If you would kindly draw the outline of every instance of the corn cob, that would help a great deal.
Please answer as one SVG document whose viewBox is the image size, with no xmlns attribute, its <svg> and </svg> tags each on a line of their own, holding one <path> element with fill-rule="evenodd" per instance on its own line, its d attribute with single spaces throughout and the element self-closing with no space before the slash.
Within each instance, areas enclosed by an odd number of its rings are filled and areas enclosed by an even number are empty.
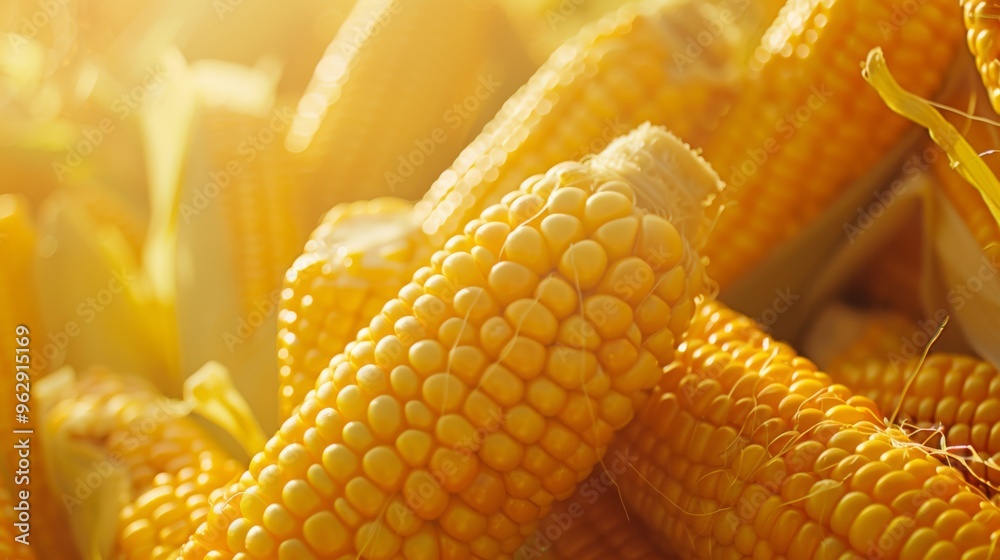
<svg viewBox="0 0 1000 560">
<path fill-rule="evenodd" d="M 397 196 L 410 199 L 419 197 L 465 143 L 470 127 L 495 93 L 503 99 L 502 87 L 484 66 L 497 15 L 494 11 L 476 9 L 466 0 L 359 0 L 319 63 L 298 108 L 284 146 L 296 153 L 306 150 L 305 164 L 314 178 L 309 182 L 308 212 L 313 212 L 309 222 L 338 202 L 358 198 L 360 185 L 367 196 Z"/>
<path fill-rule="evenodd" d="M 828 358 L 825 368 L 833 380 L 870 399 L 887 415 L 896 415 L 896 420 L 913 439 L 933 448 L 946 447 L 952 458 L 965 461 L 964 467 L 969 470 L 970 482 L 981 484 L 991 494 L 995 489 L 989 487 L 1000 482 L 1000 468 L 994 463 L 1000 460 L 1000 439 L 990 436 L 997 421 L 991 417 L 1000 413 L 1000 373 L 994 365 L 975 357 L 946 352 L 930 352 L 922 362 L 924 347 L 937 331 L 937 323 L 931 320 L 913 321 L 899 314 L 879 313 L 856 317 L 864 323 L 855 327 L 856 335 L 853 341 L 843 341 L 835 355 Z"/>
<path fill-rule="evenodd" d="M 279 108 L 274 111 L 275 118 L 245 113 L 231 108 L 213 108 L 206 111 L 204 116 L 209 147 L 211 173 L 224 175 L 226 184 L 215 191 L 222 206 L 226 237 L 220 248 L 232 256 L 240 305 L 239 316 L 246 316 L 257 302 L 271 300 L 271 294 L 280 284 L 283 273 L 293 261 L 305 235 L 303 224 L 295 218 L 293 203 L 301 197 L 298 172 L 293 165 L 293 157 L 282 150 L 278 141 L 272 139 L 272 143 L 262 143 L 263 131 L 282 127 L 277 119 L 288 108 Z M 233 162 L 240 164 L 238 172 L 231 172 Z M 248 137 L 259 141 L 248 144 Z"/>
<path fill-rule="evenodd" d="M 678 359 L 666 368 L 659 388 L 611 448 L 638 458 L 619 481 L 626 505 L 682 555 L 699 558 L 776 557 L 799 558 L 990 558 L 1000 534 L 1000 511 L 963 479 L 962 473 L 933 457 L 933 451 L 909 440 L 899 428 L 885 425 L 876 404 L 831 381 L 812 364 L 758 332 L 746 343 L 727 333 L 727 324 L 740 321 L 730 312 L 709 312 L 696 319 L 678 353 Z M 721 333 L 722 345 L 708 341 Z M 763 351 L 764 342 L 776 348 Z"/>
<path fill-rule="evenodd" d="M 510 557 L 556 499 L 568 497 L 599 460 L 614 431 L 630 419 L 635 401 L 652 385 L 694 312 L 693 296 L 704 289 L 695 248 L 708 226 L 703 207 L 721 186 L 711 169 L 664 129 L 645 126 L 620 139 L 585 164 L 565 163 L 526 181 L 522 189 L 487 210 L 430 260 L 341 355 L 333 360 L 303 404 L 255 458 L 241 480 L 240 512 L 223 537 L 208 540 L 201 528 L 184 550 L 184 558 L 288 555 L 381 558 L 420 553 L 433 557 Z M 296 524 L 278 529 L 270 521 L 272 511 L 295 516 Z M 228 510 L 222 505 L 211 513 L 206 527 Z"/>
<path fill-rule="evenodd" d="M 33 539 L 31 545 L 25 545 L 14 539 L 17 535 L 15 525 L 18 521 L 17 517 L 18 513 L 15 509 L 15 504 L 20 500 L 13 500 L 6 490 L 0 487 L 0 556 L 8 560 L 34 560 L 36 556 L 34 552 L 37 539 Z"/>
<path fill-rule="evenodd" d="M 60 453 L 61 444 L 86 442 L 98 448 L 100 459 L 89 461 L 87 472 L 81 473 L 70 470 L 57 473 L 56 478 L 65 482 L 63 502 L 71 512 L 79 509 L 90 496 L 81 495 L 80 480 L 90 481 L 92 473 L 110 481 L 112 472 L 123 473 L 127 478 L 123 493 L 114 497 L 123 506 L 117 514 L 113 557 L 122 560 L 163 559 L 175 557 L 180 546 L 206 518 L 210 495 L 238 477 L 240 466 L 193 418 L 183 415 L 182 404 L 162 398 L 152 387 L 137 379 L 114 375 L 105 370 L 93 369 L 63 388 L 46 413 L 47 439 L 55 453 Z M 84 526 L 77 528 L 77 539 L 85 530 L 86 538 L 99 540 L 97 528 Z M 91 492 L 100 493 L 104 484 L 113 488 L 113 482 L 103 482 Z M 65 460 L 56 456 L 55 464 L 64 466 Z"/>
<path fill-rule="evenodd" d="M 515 554 L 516 560 L 598 560 L 612 558 L 623 560 L 665 560 L 674 556 L 660 553 L 652 542 L 647 531 L 637 519 L 629 518 L 613 483 L 613 471 L 609 468 L 593 475 L 581 484 L 576 496 L 567 500 L 555 503 L 548 518 L 542 521 L 535 532 Z"/>
<path fill-rule="evenodd" d="M 518 24 L 518 29 L 533 56 L 543 61 L 560 45 L 578 31 L 581 27 L 626 4 L 628 0 L 573 0 L 569 2 L 562 0 L 500 0 L 501 4 L 511 13 Z M 784 0 L 710 0 L 726 13 L 712 23 L 727 26 L 738 26 L 747 31 L 745 45 L 746 55 L 750 55 L 758 40 L 784 4 Z"/>
<path fill-rule="evenodd" d="M 75 558 L 75 551 L 64 543 L 38 536 L 64 532 L 68 521 L 48 481 L 47 469 L 40 458 L 44 442 L 32 437 L 28 460 L 28 478 L 22 478 L 19 451 L 14 447 L 21 435 L 13 435 L 15 429 L 37 430 L 38 409 L 30 398 L 30 385 L 41 378 L 46 371 L 38 365 L 47 330 L 41 319 L 36 281 L 33 267 L 37 241 L 37 233 L 27 201 L 21 195 L 5 194 L 0 196 L 0 282 L 0 328 L 4 329 L 0 343 L 0 364 L 3 387 L 0 391 L 3 412 L 0 416 L 0 443 L 4 447 L 0 457 L 0 472 L 11 475 L 0 486 L 10 485 L 11 496 L 18 497 L 21 490 L 29 490 L 31 507 L 31 526 L 35 530 L 29 545 L 43 558 L 57 560 Z M 28 396 L 27 422 L 14 424 L 19 392 Z M 28 356 L 30 362 L 25 364 L 20 356 Z M 18 353 L 18 349 L 28 349 L 27 354 Z"/>
<path fill-rule="evenodd" d="M 988 92 L 990 101 L 995 111 L 1000 112 L 1000 61 L 997 56 L 1000 52 L 1000 45 L 996 44 L 995 37 L 1000 25 L 1000 4 L 994 0 L 960 0 L 967 32 L 967 42 L 969 50 L 975 58 L 981 79 Z"/>
<path fill-rule="evenodd" d="M 382 305 L 398 292 L 400 279 L 410 277 L 429 256 L 430 252 L 411 216 L 412 204 L 399 199 L 382 198 L 376 200 L 340 204 L 327 213 L 322 223 L 312 234 L 303 253 L 286 273 L 278 319 L 278 352 L 280 384 L 279 401 L 281 418 L 287 418 L 313 387 L 320 372 L 380 310 Z"/>
<path fill-rule="evenodd" d="M 258 72 L 217 62 L 217 66 L 195 68 L 200 93 L 198 143 L 187 153 L 188 165 L 200 172 L 189 172 L 181 190 L 179 215 L 175 217 L 176 234 L 145 254 L 148 261 L 172 249 L 178 256 L 162 267 L 168 271 L 162 297 L 176 308 L 176 314 L 162 321 L 176 321 L 176 327 L 163 335 L 176 335 L 178 348 L 168 351 L 177 372 L 193 372 L 209 360 L 222 360 L 238 374 L 234 381 L 268 431 L 280 424 L 275 398 L 277 390 L 275 347 L 278 304 L 282 278 L 306 239 L 309 227 L 295 212 L 304 195 L 296 156 L 281 148 L 280 134 L 288 128 L 293 112 L 265 86 L 267 79 Z M 160 383 L 163 393 L 173 396 L 181 383 Z"/>
<path fill-rule="evenodd" d="M 823 211 L 845 186 L 865 173 L 899 140 L 908 122 L 893 113 L 864 81 L 858 66 L 871 48 L 881 45 L 907 90 L 928 98 L 942 89 L 945 73 L 954 58 L 960 30 L 958 7 L 950 0 L 922 1 L 918 10 L 899 21 L 900 2 L 857 0 L 790 0 L 760 42 L 744 92 L 705 146 L 705 154 L 736 194 L 722 214 L 705 251 L 710 260 L 709 275 L 725 290 L 778 246 L 792 239 Z M 809 188 L 796 187 L 807 174 L 811 178 Z"/>
<path fill-rule="evenodd" d="M 735 94 L 737 69 L 729 57 L 741 40 L 736 29 L 725 30 L 694 60 L 685 55 L 686 42 L 700 32 L 712 32 L 704 25 L 719 18 L 717 8 L 704 2 L 668 1 L 634 2 L 588 26 L 555 52 L 530 80 L 506 104 L 447 171 L 436 180 L 414 211 L 436 246 L 461 231 L 462 226 L 530 176 L 542 172 L 558 162 L 573 159 L 604 148 L 611 139 L 646 121 L 665 125 L 690 144 L 698 146 L 715 123 L 713 117 Z"/>
<path fill-rule="evenodd" d="M 552 57 L 512 99 L 419 203 L 411 220 L 432 236 L 428 241 L 409 228 L 398 228 L 397 245 L 414 244 L 413 257 L 401 270 L 415 270 L 466 223 L 530 176 L 566 159 L 573 159 L 602 148 L 614 137 L 647 119 L 667 124 L 684 139 L 695 144 L 708 127 L 701 117 L 733 95 L 729 56 L 737 41 L 723 34 L 708 47 L 702 57 L 678 69 L 674 55 L 684 56 L 684 38 L 698 33 L 700 24 L 719 18 L 713 7 L 699 2 L 668 1 L 631 5 L 587 28 Z M 287 275 L 280 305 L 282 315 L 279 356 L 282 384 L 280 391 L 282 413 L 288 414 L 314 386 L 319 373 L 343 347 L 346 340 L 375 315 L 369 310 L 386 302 L 383 292 L 396 293 L 404 283 L 405 273 L 381 278 L 378 284 L 359 286 L 369 294 L 362 300 L 346 298 L 349 308 L 335 308 L 330 297 L 310 291 L 340 284 L 344 278 L 361 281 L 365 269 L 347 270 L 339 257 L 317 261 L 310 247 Z M 380 223 L 403 223 L 406 219 L 393 210 Z M 348 235 L 357 235 L 352 222 Z"/>
</svg>

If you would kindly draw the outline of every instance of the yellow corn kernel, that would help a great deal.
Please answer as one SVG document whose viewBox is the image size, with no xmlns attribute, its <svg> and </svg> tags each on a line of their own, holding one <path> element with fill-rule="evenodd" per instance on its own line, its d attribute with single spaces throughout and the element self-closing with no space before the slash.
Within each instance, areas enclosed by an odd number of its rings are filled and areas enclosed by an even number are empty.
<svg viewBox="0 0 1000 560">
<path fill-rule="evenodd" d="M 212 453 L 203 453 L 198 464 L 192 467 L 186 467 L 176 472 L 161 472 L 154 477 L 148 490 L 135 495 L 135 499 L 119 512 L 115 546 L 120 558 L 124 560 L 137 560 L 149 558 L 164 558 L 176 552 L 201 524 L 207 520 L 212 503 L 220 500 L 224 489 L 239 473 L 239 463 L 231 459 L 221 460 Z"/>
<path fill-rule="evenodd" d="M 634 249 L 656 281 L 677 270 L 684 278 L 684 296 L 669 297 L 671 313 L 645 333 L 633 324 L 634 308 L 622 304 L 623 287 L 579 289 L 572 316 L 583 317 L 587 328 L 632 340 L 645 356 L 656 332 L 666 331 L 677 341 L 694 312 L 693 298 L 705 288 L 697 255 L 693 250 L 709 225 L 703 209 L 721 186 L 711 169 L 665 129 L 645 126 L 611 144 L 603 153 L 585 162 L 555 165 L 545 176 L 528 178 L 522 188 L 491 208 L 431 258 L 431 265 L 413 275 L 419 289 L 404 288 L 379 317 L 395 317 L 396 332 L 379 336 L 399 338 L 401 355 L 395 368 L 411 368 L 423 392 L 405 397 L 394 392 L 391 382 L 361 388 L 361 377 L 393 377 L 379 364 L 388 362 L 360 348 L 379 346 L 371 330 L 362 330 L 343 355 L 335 357 L 289 423 L 300 427 L 296 434 L 327 426 L 333 417 L 346 422 L 340 431 L 329 430 L 321 464 L 332 475 L 354 472 L 344 486 L 345 503 L 316 500 L 310 486 L 282 468 L 283 489 L 279 497 L 263 493 L 254 467 L 244 476 L 245 492 L 240 516 L 263 531 L 261 508 L 280 503 L 301 517 L 329 511 L 349 537 L 335 544 L 335 553 L 370 558 L 392 557 L 431 537 L 441 550 L 498 550 L 511 555 L 521 540 L 491 529 L 490 516 L 500 516 L 527 535 L 556 499 L 568 497 L 597 462 L 616 428 L 633 414 L 633 402 L 656 384 L 661 370 L 656 358 L 637 358 L 624 373 L 598 369 L 596 376 L 607 378 L 610 386 L 598 408 L 585 399 L 568 399 L 588 393 L 579 383 L 568 391 L 544 373 L 548 350 L 559 348 L 553 333 L 535 333 L 545 344 L 505 318 L 507 307 L 494 302 L 506 285 L 489 283 L 490 274 L 472 274 L 463 263 L 478 249 L 475 230 L 492 222 L 512 226 L 496 256 L 497 262 L 518 262 L 543 279 L 563 277 L 557 264 L 563 255 L 549 254 L 539 229 L 550 209 L 543 203 L 537 218 L 513 226 L 511 209 L 519 198 L 536 196 L 551 202 L 560 192 L 579 190 L 584 201 L 570 217 L 583 223 L 588 217 L 586 201 L 612 180 L 627 184 L 629 196 L 607 201 L 609 212 L 590 215 L 594 227 L 602 219 L 634 219 L 641 234 Z M 494 315 L 478 326 L 467 322 L 483 346 L 492 337 L 497 351 L 487 351 L 493 366 L 525 384 L 522 400 L 506 405 L 493 401 L 485 387 L 491 368 L 465 381 L 450 373 L 448 356 L 462 346 L 444 347 L 435 329 L 425 328 L 459 316 L 456 308 L 461 292 L 477 288 L 479 298 L 493 300 Z M 426 455 L 391 439 L 376 439 L 364 412 L 384 396 L 396 400 L 400 406 L 421 405 L 424 418 L 407 426 L 431 437 L 430 461 L 418 469 L 410 466 L 414 455 Z M 210 551 L 232 554 L 229 544 L 200 529 L 184 549 L 185 557 L 202 556 Z M 255 465 L 275 465 L 286 449 L 298 447 L 298 438 L 281 431 L 254 460 Z M 543 434 L 526 444 L 524 420 L 508 431 L 506 410 L 528 405 L 537 414 L 518 414 L 530 422 L 544 422 Z M 245 543 L 251 557 L 267 556 L 273 548 L 292 541 L 269 532 Z M 527 479 L 518 485 L 535 489 L 526 500 L 491 482 L 513 472 Z M 454 287 L 454 293 L 441 299 L 428 295 L 426 285 L 440 275 Z M 384 517 L 395 497 L 403 502 L 402 518 L 390 521 Z M 576 429 L 566 425 L 561 418 L 590 418 Z M 687 217 L 679 231 L 663 216 Z M 389 460 L 367 461 L 383 445 Z M 603 305 L 585 309 L 585 302 L 599 296 Z M 580 270 L 589 270 L 593 262 L 578 262 Z M 464 406 L 480 402 L 486 410 Z M 540 271 L 538 262 L 547 262 L 548 270 Z M 516 250 L 506 250 L 514 237 Z M 482 484 L 483 492 L 469 490 Z"/>
<path fill-rule="evenodd" d="M 935 449 L 945 445 L 954 457 L 966 457 L 971 483 L 1000 484 L 1000 430 L 994 428 L 1000 419 L 1000 373 L 994 365 L 972 356 L 932 351 L 921 364 L 920 359 L 925 345 L 936 332 L 937 325 L 928 319 L 916 322 L 895 314 L 867 316 L 856 339 L 829 361 L 828 371 L 833 380 L 870 399 L 888 416 L 899 410 L 895 420 L 913 439 Z"/>
<path fill-rule="evenodd" d="M 741 342 L 726 327 L 731 312 L 714 313 L 706 309 L 700 316 L 718 320 L 695 321 L 679 349 L 677 360 L 666 368 L 659 387 L 609 450 L 636 457 L 618 480 L 626 507 L 664 538 L 664 544 L 682 555 L 696 557 L 777 556 L 807 558 L 822 554 L 916 558 L 931 554 L 974 557 L 986 555 L 1000 530 L 1000 512 L 956 470 L 935 457 L 935 450 L 909 439 L 899 428 L 885 425 L 882 413 L 871 400 L 856 395 L 759 331 L 742 333 L 749 342 Z M 725 349 L 709 339 L 721 335 Z"/>
<path fill-rule="evenodd" d="M 900 3 L 857 0 L 793 0 L 787 3 L 762 39 L 754 57 L 746 86 L 732 109 L 705 145 L 705 154 L 735 194 L 722 214 L 706 249 L 710 276 L 725 290 L 780 245 L 792 239 L 823 211 L 842 189 L 870 169 L 907 130 L 908 122 L 891 111 L 864 81 L 859 66 L 871 48 L 881 45 L 907 91 L 931 98 L 942 88 L 947 71 L 955 56 L 961 29 L 957 4 L 949 0 L 925 1 L 902 21 L 895 12 L 902 9 Z M 803 176 L 811 177 L 808 188 L 799 188 Z"/>
<path fill-rule="evenodd" d="M 996 41 L 1000 15 L 1000 5 L 994 0 L 961 0 L 960 4 L 963 10 L 968 48 L 975 58 L 981 79 L 988 92 L 989 98 L 994 110 L 1000 112 L 1000 61 L 998 56 L 1000 49 Z"/>
</svg>

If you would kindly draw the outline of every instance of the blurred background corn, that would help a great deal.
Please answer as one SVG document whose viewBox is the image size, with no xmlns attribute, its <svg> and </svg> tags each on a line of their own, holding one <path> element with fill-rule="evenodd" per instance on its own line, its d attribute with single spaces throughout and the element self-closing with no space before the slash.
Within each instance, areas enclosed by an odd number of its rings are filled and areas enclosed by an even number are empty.
<svg viewBox="0 0 1000 560">
<path fill-rule="evenodd" d="M 306 233 L 294 213 L 293 204 L 304 196 L 299 183 L 303 174 L 295 167 L 291 156 L 282 149 L 273 132 L 263 138 L 272 138 L 272 143 L 247 142 L 248 138 L 260 139 L 262 131 L 269 130 L 275 121 L 272 114 L 257 114 L 239 111 L 234 108 L 207 108 L 204 118 L 211 171 L 227 176 L 226 184 L 218 190 L 218 199 L 222 206 L 226 241 L 220 245 L 217 257 L 231 259 L 233 263 L 240 317 L 248 315 L 256 302 L 271 300 L 272 292 L 278 288 L 284 272 L 293 261 Z M 238 172 L 232 173 L 232 162 L 242 163 Z M 288 111 L 288 107 L 276 109 Z"/>
<path fill-rule="evenodd" d="M 626 505 L 679 553 L 700 558 L 739 556 L 806 558 L 833 558 L 880 555 L 905 558 L 988 558 L 1000 527 L 1000 511 L 980 492 L 966 482 L 960 472 L 932 456 L 933 451 L 909 439 L 899 428 L 885 425 L 876 404 L 833 382 L 810 362 L 780 349 L 764 350 L 766 336 L 754 335 L 755 342 L 712 343 L 707 341 L 734 319 L 728 312 L 711 313 L 707 306 L 708 320 L 696 320 L 681 347 L 677 361 L 666 368 L 660 387 L 612 448 L 630 449 L 638 458 L 620 482 Z"/>
<path fill-rule="evenodd" d="M 47 370 L 42 367 L 41 353 L 48 334 L 41 317 L 34 266 L 34 254 L 37 248 L 38 235 L 27 198 L 16 194 L 1 194 L 0 199 L 0 284 L 0 326 L 4 334 L 0 342 L 0 365 L 4 387 L 0 394 L 4 413 L 0 415 L 0 442 L 4 446 L 0 458 L 0 469 L 6 476 L 1 488 L 9 488 L 12 496 L 17 497 L 20 490 L 28 490 L 31 496 L 31 525 L 35 532 L 30 539 L 32 551 L 39 551 L 39 557 L 57 559 L 76 558 L 72 547 L 56 539 L 39 538 L 45 534 L 66 533 L 68 522 L 64 509 L 60 506 L 48 480 L 48 471 L 40 459 L 44 443 L 37 437 L 31 438 L 31 456 L 27 457 L 29 484 L 14 484 L 19 466 L 19 451 L 14 447 L 21 435 L 12 434 L 15 429 L 34 430 L 38 428 L 38 410 L 34 402 L 28 402 L 27 423 L 15 424 L 16 408 L 19 393 L 30 397 L 31 384 L 40 380 Z M 30 553 L 23 550 L 16 553 L 12 550 L 9 554 L 13 558 L 20 554 L 26 557 Z M 29 344 L 20 347 L 17 341 L 26 337 Z M 19 356 L 27 356 L 31 361 L 25 365 Z M 18 372 L 27 373 L 27 378 L 19 379 Z M 18 326 L 24 326 L 28 331 L 18 332 Z M 17 347 L 30 351 L 18 354 Z"/>
<path fill-rule="evenodd" d="M 289 151 L 304 153 L 303 169 L 307 175 L 308 206 L 299 209 L 308 224 L 337 202 L 390 195 L 413 200 L 421 196 L 435 177 L 454 159 L 485 111 L 488 117 L 532 70 L 530 64 L 517 62 L 526 56 L 518 50 L 520 45 L 507 39 L 505 15 L 497 8 L 477 8 L 473 0 L 359 0 L 320 61 L 300 102 L 284 144 Z M 504 64 L 491 59 L 490 52 L 504 52 Z"/>
<path fill-rule="evenodd" d="M 777 248 L 800 233 L 850 184 L 883 158 L 907 130 L 907 121 L 892 112 L 863 80 L 859 67 L 871 47 L 880 46 L 906 90 L 931 99 L 941 90 L 958 48 L 961 31 L 959 8 L 952 0 L 928 0 L 901 21 L 894 11 L 901 9 L 895 2 L 791 0 L 785 5 L 757 48 L 741 95 L 705 145 L 705 154 L 729 186 L 732 195 L 706 247 L 710 275 L 724 291 Z M 810 177 L 808 186 L 802 185 L 802 177 Z"/>
<path fill-rule="evenodd" d="M 286 272 L 278 318 L 279 404 L 281 417 L 286 419 L 315 385 L 320 372 L 380 311 L 385 302 L 392 299 L 404 279 L 411 277 L 421 263 L 426 261 L 431 251 L 411 215 L 412 203 L 400 199 L 384 197 L 374 200 L 339 204 L 327 213 L 306 244 L 304 252 Z"/>
<path fill-rule="evenodd" d="M 927 259 L 923 255 L 925 239 L 922 229 L 924 225 L 919 216 L 913 216 L 874 253 L 862 267 L 844 290 L 846 298 L 854 305 L 871 309 L 888 309 L 903 313 L 915 319 L 923 316 L 924 312 L 922 303 L 921 286 L 923 268 Z M 817 361 L 818 365 L 825 368 L 826 364 Z"/>
<path fill-rule="evenodd" d="M 126 560 L 175 558 L 178 548 L 206 518 L 211 494 L 237 478 L 242 466 L 188 413 L 185 403 L 168 400 L 142 380 L 97 369 L 64 380 L 47 406 L 44 423 L 49 449 L 48 464 L 54 466 L 54 478 L 59 481 L 63 505 L 74 517 L 74 534 L 80 551 Z"/>
<path fill-rule="evenodd" d="M 202 528 L 184 548 L 185 558 L 290 555 L 354 555 L 371 559 L 402 555 L 502 557 L 513 553 L 557 499 L 568 497 L 599 460 L 614 431 L 630 419 L 635 401 L 653 384 L 694 312 L 694 296 L 704 289 L 697 255 L 690 252 L 706 234 L 705 207 L 721 186 L 711 169 L 666 130 L 646 126 L 619 140 L 586 164 L 566 163 L 525 182 L 523 187 L 469 223 L 463 235 L 453 237 L 414 277 L 322 375 L 316 389 L 253 461 L 241 480 L 240 514 L 223 538 L 208 539 Z M 299 521 L 287 527 L 271 528 L 270 516 L 292 514 Z M 657 214 L 670 215 L 679 229 Z"/>
</svg>

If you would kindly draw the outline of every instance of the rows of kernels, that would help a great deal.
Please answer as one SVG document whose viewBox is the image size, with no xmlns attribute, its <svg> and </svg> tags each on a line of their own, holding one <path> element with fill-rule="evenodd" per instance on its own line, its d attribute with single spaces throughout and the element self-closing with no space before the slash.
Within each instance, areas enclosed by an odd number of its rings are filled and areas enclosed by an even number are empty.
<svg viewBox="0 0 1000 560">
<path fill-rule="evenodd" d="M 189 544 L 186 558 L 211 549 L 225 557 L 245 553 L 251 558 L 266 558 L 283 549 L 308 550 L 317 555 L 351 554 L 369 558 L 388 558 L 411 550 L 448 557 L 508 557 L 549 509 L 553 500 L 569 496 L 603 453 L 613 433 L 633 417 L 633 397 L 652 388 L 694 312 L 681 237 L 666 219 L 636 209 L 630 187 L 617 180 L 606 186 L 582 164 L 566 164 L 526 181 L 522 189 L 487 209 L 430 260 L 368 326 L 323 373 L 316 389 L 249 466 L 240 505 L 241 518 L 229 525 L 228 538 Z M 284 506 L 296 519 L 303 534 L 281 534 L 268 528 L 267 510 Z M 601 234 L 609 228 L 632 232 L 627 242 Z M 645 304 L 666 312 L 636 321 Z"/>
<path fill-rule="evenodd" d="M 995 110 L 1000 111 L 1000 59 L 1000 46 L 995 39 L 998 29 L 997 19 L 1000 14 L 1000 5 L 994 0 L 961 0 L 967 34 L 967 40 L 969 51 L 974 55 L 982 81 L 986 88 L 991 102 Z"/>
<path fill-rule="evenodd" d="M 87 393 L 59 403 L 51 412 L 52 424 L 75 439 L 92 442 L 102 448 L 109 456 L 120 458 L 121 467 L 129 473 L 132 492 L 142 492 L 152 484 L 155 476 L 162 472 L 178 472 L 182 469 L 199 466 L 203 453 L 219 458 L 227 455 L 191 417 L 176 416 L 177 410 L 166 400 L 156 401 L 150 394 L 106 393 Z"/>
<path fill-rule="evenodd" d="M 221 458 L 209 452 L 201 452 L 197 466 L 183 468 L 175 472 L 162 472 L 155 475 L 149 487 L 121 510 L 118 519 L 118 529 L 116 535 L 116 549 L 121 560 L 164 560 L 175 557 L 180 548 L 202 523 L 206 520 L 211 503 L 221 499 L 224 486 L 233 480 L 241 471 L 240 463 L 232 459 Z"/>
<path fill-rule="evenodd" d="M 726 351 L 703 341 L 710 333 L 690 330 L 675 363 L 667 367 L 660 387 L 614 444 L 613 449 L 627 449 L 639 458 L 619 481 L 626 505 L 681 553 L 697 558 L 744 557 L 834 558 L 876 555 L 887 558 L 986 558 L 1000 532 L 1000 512 L 965 481 L 957 470 L 947 467 L 897 429 L 884 427 L 876 404 L 836 384 L 807 361 L 733 342 Z"/>
<path fill-rule="evenodd" d="M 408 222 L 411 205 L 400 200 L 384 199 L 340 204 L 327 213 L 322 223 L 311 235 L 304 252 L 286 272 L 278 313 L 279 413 L 286 419 L 313 387 L 320 373 L 330 362 L 380 310 L 383 304 L 395 296 L 401 283 L 399 278 L 408 278 L 426 259 L 428 248 L 414 235 L 358 251 L 326 239 L 347 221 L 369 220 L 373 231 L 386 221 Z M 353 236 L 364 232 L 352 231 Z"/>
<path fill-rule="evenodd" d="M 863 360 L 841 362 L 829 370 L 833 379 L 870 398 L 888 415 L 899 409 L 897 420 L 914 440 L 938 450 L 945 443 L 953 457 L 965 457 L 974 483 L 987 481 L 992 485 L 1000 484 L 1000 468 L 994 465 L 1000 460 L 1000 371 L 990 363 L 971 356 L 931 353 L 921 365 L 918 358 L 893 360 L 888 354 Z M 914 376 L 913 380 L 907 389 L 907 381 Z M 989 465 L 983 461 L 993 460 Z"/>
<path fill-rule="evenodd" d="M 894 145 L 906 129 L 908 121 L 893 113 L 864 81 L 858 65 L 872 48 L 881 46 L 892 69 L 907 90 L 930 99 L 942 86 L 961 34 L 959 7 L 951 0 L 929 0 L 902 21 L 893 12 L 900 9 L 895 2 L 871 2 L 863 0 L 791 0 L 762 40 L 755 59 L 760 71 L 751 74 L 738 101 L 705 146 L 705 154 L 736 194 L 721 216 L 704 251 L 710 260 L 709 274 L 724 290 L 778 246 L 788 241 L 816 218 L 848 183 L 863 175 Z M 798 187 L 808 175 L 809 188 Z"/>
<path fill-rule="evenodd" d="M 734 54 L 742 46 L 730 31 L 717 36 L 701 55 L 691 60 L 681 54 L 687 39 L 710 29 L 707 25 L 721 18 L 718 7 L 706 2 L 634 2 L 582 30 L 579 35 L 562 46 L 506 104 L 432 186 L 415 209 L 425 231 L 440 242 L 459 232 L 466 223 L 529 177 L 561 161 L 574 160 L 604 148 L 614 138 L 646 121 L 665 125 L 690 144 L 700 146 L 722 108 L 735 94 Z"/>
</svg>

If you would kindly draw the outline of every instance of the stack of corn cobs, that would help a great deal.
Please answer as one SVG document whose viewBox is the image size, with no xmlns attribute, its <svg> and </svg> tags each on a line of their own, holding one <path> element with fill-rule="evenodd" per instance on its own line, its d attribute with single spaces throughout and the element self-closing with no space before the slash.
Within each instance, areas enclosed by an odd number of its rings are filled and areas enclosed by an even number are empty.
<svg viewBox="0 0 1000 560">
<path fill-rule="evenodd" d="M 71 150 L 37 148 L 26 100 L 66 84 L 1 81 L 10 146 L 0 164 L 8 192 L 0 196 L 0 362 L 2 366 L 0 555 L 24 560 L 515 559 L 1000 559 L 1000 158 L 1000 3 L 984 0 L 703 0 L 602 1 L 356 0 L 297 87 L 262 65 L 189 60 L 175 48 L 135 50 L 154 62 L 97 69 L 88 115 L 101 126 L 66 135 L 57 115 L 47 125 Z M 55 76 L 86 73 L 67 64 Z"/>
</svg>

